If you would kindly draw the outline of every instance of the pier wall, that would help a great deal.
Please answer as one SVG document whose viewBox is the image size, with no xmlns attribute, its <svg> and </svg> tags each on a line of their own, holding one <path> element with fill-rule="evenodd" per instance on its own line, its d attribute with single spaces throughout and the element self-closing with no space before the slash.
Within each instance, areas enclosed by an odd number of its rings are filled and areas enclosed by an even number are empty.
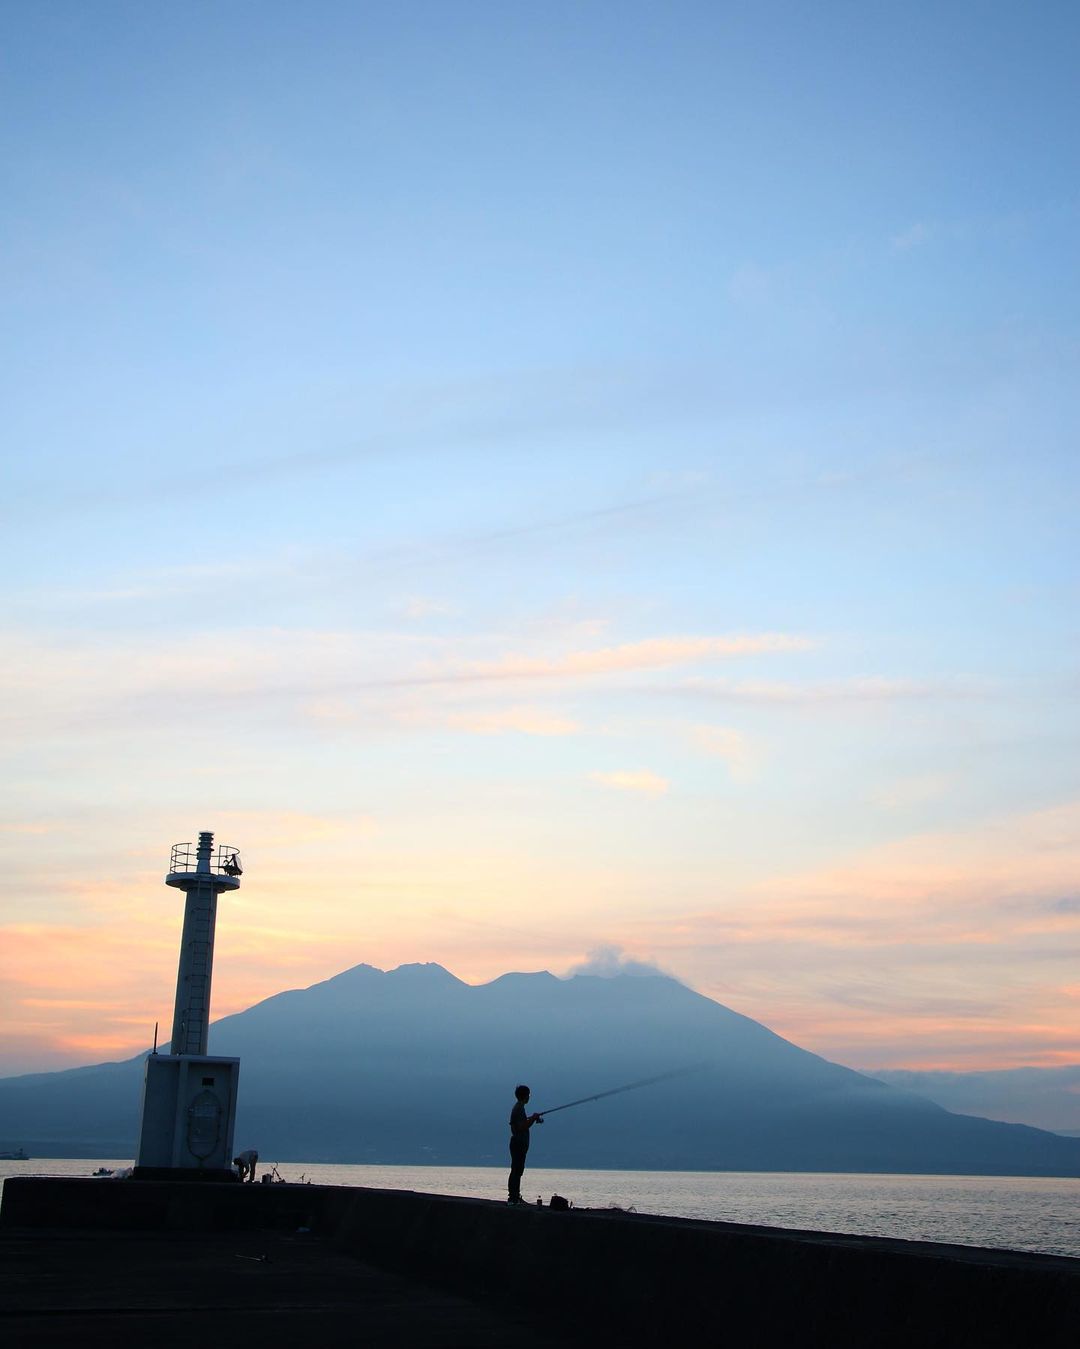
<svg viewBox="0 0 1080 1349">
<path fill-rule="evenodd" d="M 300 1228 L 371 1263 L 472 1296 L 529 1308 L 554 1330 L 594 1333 L 623 1346 L 661 1344 L 686 1335 L 697 1345 L 737 1345 L 741 1349 L 884 1346 L 1011 1348 L 1023 1344 L 1074 1349 L 1080 1337 L 1080 1261 L 1050 1256 L 589 1210 L 559 1212 L 417 1193 L 339 1187 L 233 1185 L 25 1178 L 6 1181 L 0 1225 L 16 1227 L 216 1231 Z"/>
</svg>

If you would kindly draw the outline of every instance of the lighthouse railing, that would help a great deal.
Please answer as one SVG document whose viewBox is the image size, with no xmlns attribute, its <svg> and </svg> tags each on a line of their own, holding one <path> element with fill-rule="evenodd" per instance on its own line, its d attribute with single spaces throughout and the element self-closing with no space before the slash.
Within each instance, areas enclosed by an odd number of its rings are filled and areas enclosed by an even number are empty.
<svg viewBox="0 0 1080 1349">
<path fill-rule="evenodd" d="M 198 857 L 198 847 L 196 843 L 185 842 L 172 845 L 170 857 L 169 874 L 195 873 L 197 869 Z M 210 860 L 210 869 L 212 873 L 235 876 L 240 873 L 239 853 L 237 848 L 231 845 L 219 844 L 212 849 Z"/>
</svg>

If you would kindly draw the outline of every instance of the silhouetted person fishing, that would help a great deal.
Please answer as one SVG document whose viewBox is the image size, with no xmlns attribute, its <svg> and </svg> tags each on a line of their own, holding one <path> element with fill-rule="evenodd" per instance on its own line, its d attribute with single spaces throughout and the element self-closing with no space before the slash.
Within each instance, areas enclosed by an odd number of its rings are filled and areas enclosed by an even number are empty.
<svg viewBox="0 0 1080 1349">
<path fill-rule="evenodd" d="M 518 1085 L 515 1089 L 516 1100 L 510 1116 L 510 1145 L 511 1167 L 508 1179 L 508 1203 L 514 1205 L 523 1203 L 520 1190 L 530 1139 L 530 1130 L 534 1124 L 544 1122 L 540 1114 L 527 1115 L 525 1108 L 530 1099 L 530 1088 L 526 1085 Z"/>
<path fill-rule="evenodd" d="M 509 1204 L 522 1204 L 520 1188 L 529 1146 L 529 1131 L 534 1124 L 543 1122 L 546 1115 L 704 1070 L 710 1066 L 707 1061 L 677 1069 L 587 1096 L 528 1116 L 525 1107 L 531 1095 L 529 1086 L 520 1085 L 515 1088 L 516 1101 L 510 1116 L 511 1137 L 510 1142 L 511 1166 L 508 1180 Z"/>
</svg>

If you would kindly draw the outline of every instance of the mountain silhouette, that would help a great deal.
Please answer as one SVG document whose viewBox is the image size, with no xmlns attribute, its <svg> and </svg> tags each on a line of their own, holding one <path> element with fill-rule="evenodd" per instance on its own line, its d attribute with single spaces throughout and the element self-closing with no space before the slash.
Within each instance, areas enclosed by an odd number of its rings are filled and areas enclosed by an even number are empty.
<svg viewBox="0 0 1080 1349">
<path fill-rule="evenodd" d="M 950 1112 L 928 1100 L 818 1057 L 753 1021 L 663 975 L 507 974 L 479 987 L 467 985 L 436 964 L 383 971 L 362 964 L 306 989 L 281 993 L 213 1025 L 211 1053 L 242 1058 L 236 1145 L 257 1147 L 265 1160 L 499 1165 L 506 1163 L 509 1113 L 516 1083 L 532 1086 L 532 1108 L 542 1111 L 646 1078 L 670 1074 L 664 1081 L 553 1114 L 533 1135 L 531 1165 L 594 1168 L 872 1171 L 975 1174 L 1080 1175 L 1080 1140 Z M 33 1156 L 132 1156 L 136 1140 L 143 1054 L 126 1062 L 0 1080 L 0 1147 L 22 1143 Z"/>
</svg>

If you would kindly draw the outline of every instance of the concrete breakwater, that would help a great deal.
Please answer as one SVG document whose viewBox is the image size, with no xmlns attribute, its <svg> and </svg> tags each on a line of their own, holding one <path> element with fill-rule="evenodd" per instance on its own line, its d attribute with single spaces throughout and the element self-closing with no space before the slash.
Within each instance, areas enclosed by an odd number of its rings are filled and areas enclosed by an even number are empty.
<svg viewBox="0 0 1080 1349">
<path fill-rule="evenodd" d="M 565 1326 L 568 1339 L 583 1331 L 631 1345 L 659 1344 L 684 1335 L 705 1344 L 747 1346 L 968 1346 L 1075 1346 L 1080 1329 L 1080 1261 L 1050 1256 L 589 1210 L 559 1212 L 410 1192 L 299 1185 L 255 1186 L 25 1177 L 6 1182 L 0 1224 L 6 1228 L 176 1232 L 311 1231 L 314 1239 L 380 1267 L 484 1301 L 522 1308 L 554 1333 Z"/>
</svg>

